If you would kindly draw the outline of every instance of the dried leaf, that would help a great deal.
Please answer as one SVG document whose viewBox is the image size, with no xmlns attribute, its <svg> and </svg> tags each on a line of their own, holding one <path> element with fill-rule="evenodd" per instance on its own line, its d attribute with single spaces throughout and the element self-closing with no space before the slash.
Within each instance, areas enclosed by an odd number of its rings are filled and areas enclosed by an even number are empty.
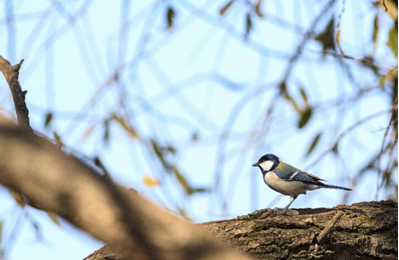
<svg viewBox="0 0 399 260">
<path fill-rule="evenodd" d="M 377 45 L 377 43 L 379 31 L 378 15 L 376 15 L 374 19 L 373 26 L 373 37 L 372 35 L 373 48 L 372 53 L 374 53 Z"/>
<path fill-rule="evenodd" d="M 246 15 L 245 34 L 245 39 L 247 39 L 248 38 L 253 26 L 252 21 L 251 14 L 249 11 Z"/>
<path fill-rule="evenodd" d="M 165 170 L 168 172 L 171 170 L 171 166 L 170 165 L 166 160 L 164 154 L 163 149 L 159 146 L 157 141 L 153 139 L 151 139 L 150 142 L 152 148 L 156 156 L 157 156 Z"/>
<path fill-rule="evenodd" d="M 380 76 L 379 83 L 382 86 L 384 86 L 386 83 L 396 79 L 398 76 L 398 68 L 396 67 L 389 71 L 387 74 Z"/>
<path fill-rule="evenodd" d="M 110 120 L 108 119 L 103 122 L 104 131 L 103 134 L 103 140 L 104 144 L 108 144 L 109 143 L 110 135 Z"/>
<path fill-rule="evenodd" d="M 191 194 L 198 193 L 205 193 L 211 191 L 207 188 L 192 188 L 191 190 Z"/>
<path fill-rule="evenodd" d="M 96 124 L 91 125 L 87 130 L 86 130 L 81 138 L 80 137 L 80 142 L 81 142 L 87 139 L 93 132 L 96 126 Z"/>
<path fill-rule="evenodd" d="M 310 107 L 308 107 L 301 113 L 300 118 L 298 122 L 298 128 L 303 128 L 309 121 L 312 115 L 313 111 L 314 110 Z"/>
<path fill-rule="evenodd" d="M 47 214 L 50 218 L 57 226 L 61 226 L 61 224 L 56 214 L 52 212 L 46 211 Z"/>
<path fill-rule="evenodd" d="M 111 119 L 118 123 L 129 135 L 131 137 L 135 139 L 137 139 L 139 137 L 135 129 L 123 118 L 122 118 L 115 114 L 112 114 Z"/>
<path fill-rule="evenodd" d="M 193 132 L 195 133 L 192 133 L 191 137 L 191 141 L 193 142 L 197 142 L 199 139 L 199 134 L 197 132 Z"/>
<path fill-rule="evenodd" d="M 186 178 L 175 165 L 173 168 L 173 171 L 175 175 L 175 176 L 187 195 L 192 195 L 198 193 L 202 193 L 207 192 L 210 190 L 207 188 L 199 187 L 195 187 L 195 188 L 191 186 Z"/>
<path fill-rule="evenodd" d="M 160 184 L 160 180 L 157 179 L 150 176 L 144 176 L 142 180 L 144 185 L 145 185 L 152 188 L 153 187 L 159 186 Z"/>
<path fill-rule="evenodd" d="M 173 145 L 168 145 L 166 148 L 166 150 L 170 153 L 175 155 L 177 152 L 177 151 L 176 147 L 172 146 Z"/>
<path fill-rule="evenodd" d="M 102 162 L 102 160 L 97 156 L 95 156 L 93 160 L 95 165 L 101 169 L 103 173 L 103 176 L 109 178 L 107 179 L 111 179 L 110 176 L 109 172 L 106 168 Z"/>
<path fill-rule="evenodd" d="M 169 29 L 173 27 L 174 21 L 176 14 L 174 9 L 170 6 L 167 8 L 166 16 L 167 26 L 168 30 Z"/>
<path fill-rule="evenodd" d="M 389 32 L 389 37 L 387 42 L 387 46 L 390 47 L 396 58 L 397 60 L 398 56 L 398 30 L 397 23 L 393 26 Z"/>
<path fill-rule="evenodd" d="M 337 27 L 336 40 L 338 48 L 342 56 L 346 56 L 345 55 L 342 48 L 340 43 L 341 29 L 338 23 Z"/>
<path fill-rule="evenodd" d="M 26 204 L 24 197 L 19 193 L 17 191 L 10 189 L 8 189 L 9 192 L 12 197 L 17 203 L 21 208 L 24 208 Z"/>
<path fill-rule="evenodd" d="M 262 3 L 262 0 L 258 0 L 256 4 L 255 5 L 255 12 L 258 16 L 259 17 L 261 18 L 265 16 L 264 15 L 260 8 Z"/>
<path fill-rule="evenodd" d="M 56 142 L 56 146 L 57 148 L 61 148 L 63 146 L 61 137 L 58 133 L 54 131 L 53 134 L 53 136 Z"/>
<path fill-rule="evenodd" d="M 47 128 L 49 127 L 53 119 L 53 114 L 52 112 L 48 112 L 46 115 L 45 120 L 44 127 Z"/>
<path fill-rule="evenodd" d="M 336 155 L 340 154 L 339 153 L 339 144 L 337 141 L 331 149 L 331 152 Z"/>
<path fill-rule="evenodd" d="M 293 98 L 289 93 L 284 82 L 280 85 L 280 89 L 282 93 L 283 94 L 285 99 L 290 102 L 297 113 L 302 113 L 302 111 L 295 100 Z"/>
<path fill-rule="evenodd" d="M 191 195 L 191 187 L 188 182 L 186 178 L 185 177 L 175 165 L 173 168 L 173 170 L 174 174 L 179 183 L 183 188 L 185 190 L 186 194 Z"/>
<path fill-rule="evenodd" d="M 222 16 L 224 16 L 226 12 L 232 5 L 235 1 L 236 0 L 231 0 L 229 1 L 220 9 L 219 14 Z"/>
<path fill-rule="evenodd" d="M 300 87 L 300 93 L 304 102 L 307 107 L 308 105 L 308 98 L 304 88 L 302 87 Z"/>
<path fill-rule="evenodd" d="M 329 23 L 326 27 L 324 31 L 315 37 L 315 40 L 321 43 L 323 48 L 323 51 L 326 51 L 330 49 L 333 50 L 335 49 L 334 32 L 334 19 L 335 18 L 331 19 Z"/>
<path fill-rule="evenodd" d="M 322 136 L 322 133 L 321 132 L 317 134 L 314 138 L 310 146 L 309 147 L 307 153 L 306 151 L 306 156 L 309 156 L 313 151 L 317 145 L 319 141 L 321 136 Z"/>
</svg>

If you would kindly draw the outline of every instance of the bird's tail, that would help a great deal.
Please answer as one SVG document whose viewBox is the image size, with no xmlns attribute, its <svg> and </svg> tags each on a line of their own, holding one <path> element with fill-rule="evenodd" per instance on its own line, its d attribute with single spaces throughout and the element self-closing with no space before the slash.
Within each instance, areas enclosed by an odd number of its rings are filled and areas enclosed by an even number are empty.
<svg viewBox="0 0 399 260">
<path fill-rule="evenodd" d="M 326 184 L 322 183 L 325 184 L 321 187 L 335 189 L 339 189 L 348 191 L 352 191 L 352 189 L 344 187 L 333 185 Z"/>
</svg>

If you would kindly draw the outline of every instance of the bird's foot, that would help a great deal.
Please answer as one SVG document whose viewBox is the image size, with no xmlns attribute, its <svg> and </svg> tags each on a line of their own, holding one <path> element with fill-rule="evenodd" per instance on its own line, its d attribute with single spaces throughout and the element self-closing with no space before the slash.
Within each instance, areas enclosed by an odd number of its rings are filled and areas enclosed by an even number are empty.
<svg viewBox="0 0 399 260">
<path fill-rule="evenodd" d="M 278 208 L 274 208 L 273 211 L 275 214 L 280 215 L 292 215 L 294 214 L 286 209 L 282 209 L 282 210 Z"/>
</svg>

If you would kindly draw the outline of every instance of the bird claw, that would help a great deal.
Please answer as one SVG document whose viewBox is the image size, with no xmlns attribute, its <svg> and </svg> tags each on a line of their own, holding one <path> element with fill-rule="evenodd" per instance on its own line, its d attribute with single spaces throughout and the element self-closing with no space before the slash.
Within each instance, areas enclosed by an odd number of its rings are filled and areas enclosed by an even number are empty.
<svg viewBox="0 0 399 260">
<path fill-rule="evenodd" d="M 280 210 L 279 208 L 274 208 L 273 211 L 275 214 L 282 215 L 291 215 L 291 216 L 294 214 L 286 209 L 284 209 Z"/>
</svg>

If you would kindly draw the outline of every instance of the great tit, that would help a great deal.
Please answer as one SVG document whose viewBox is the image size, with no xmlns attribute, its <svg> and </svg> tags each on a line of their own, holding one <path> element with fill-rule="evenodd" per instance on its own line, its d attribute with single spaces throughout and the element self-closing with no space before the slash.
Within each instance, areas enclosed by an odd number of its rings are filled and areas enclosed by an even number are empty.
<svg viewBox="0 0 399 260">
<path fill-rule="evenodd" d="M 320 181 L 325 181 L 325 180 L 296 168 L 288 164 L 284 163 L 276 156 L 272 154 L 266 154 L 259 159 L 258 162 L 253 164 L 252 166 L 260 168 L 265 182 L 270 188 L 284 195 L 290 196 L 290 203 L 281 211 L 276 208 L 273 210 L 278 214 L 285 214 L 290 206 L 300 194 L 306 194 L 307 191 L 321 188 L 340 189 L 348 191 L 351 191 L 351 189 L 343 187 L 325 184 Z"/>
</svg>

